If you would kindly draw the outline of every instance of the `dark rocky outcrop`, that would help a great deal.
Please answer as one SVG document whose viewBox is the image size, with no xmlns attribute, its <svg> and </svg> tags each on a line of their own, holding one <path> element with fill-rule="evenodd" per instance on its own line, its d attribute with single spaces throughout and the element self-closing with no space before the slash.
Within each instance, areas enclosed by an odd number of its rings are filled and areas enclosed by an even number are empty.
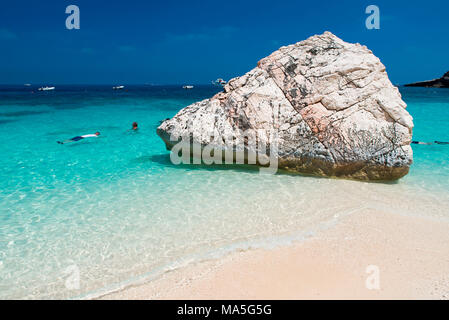
<svg viewBox="0 0 449 320">
<path fill-rule="evenodd" d="M 441 78 L 437 79 L 420 82 L 413 83 L 404 85 L 407 87 L 426 87 L 445 88 L 449 88 L 449 72 L 448 70 Z"/>
</svg>

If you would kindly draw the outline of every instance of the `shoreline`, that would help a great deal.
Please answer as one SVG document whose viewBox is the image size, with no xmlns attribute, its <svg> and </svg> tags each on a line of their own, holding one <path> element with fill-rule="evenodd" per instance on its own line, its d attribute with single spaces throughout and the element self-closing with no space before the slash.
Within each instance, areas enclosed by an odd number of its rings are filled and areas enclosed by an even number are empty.
<svg viewBox="0 0 449 320">
<path fill-rule="evenodd" d="M 449 237 L 447 220 L 430 217 L 411 216 L 371 209 L 364 209 L 343 217 L 333 226 L 319 231 L 311 237 L 290 245 L 285 245 L 270 249 L 252 249 L 230 253 L 221 258 L 194 263 L 163 274 L 159 277 L 146 283 L 134 285 L 99 297 L 99 299 L 295 299 L 449 299 Z M 379 290 L 372 277 L 378 270 Z M 370 284 L 371 290 L 366 287 L 367 280 Z"/>
<path fill-rule="evenodd" d="M 339 215 L 338 213 L 328 220 L 319 222 L 318 225 L 310 229 L 295 232 L 291 232 L 284 235 L 270 235 L 257 239 L 249 239 L 230 244 L 194 254 L 181 257 L 178 259 L 148 272 L 135 276 L 123 281 L 70 298 L 73 300 L 101 300 L 105 297 L 119 293 L 135 287 L 144 286 L 165 277 L 165 275 L 182 271 L 193 266 L 201 266 L 204 264 L 218 264 L 225 259 L 235 254 L 249 252 L 256 250 L 267 250 L 269 251 L 280 248 L 289 247 L 307 240 L 316 233 L 333 227 L 337 222 Z M 349 215 L 361 209 L 356 209 L 344 214 Z"/>
</svg>

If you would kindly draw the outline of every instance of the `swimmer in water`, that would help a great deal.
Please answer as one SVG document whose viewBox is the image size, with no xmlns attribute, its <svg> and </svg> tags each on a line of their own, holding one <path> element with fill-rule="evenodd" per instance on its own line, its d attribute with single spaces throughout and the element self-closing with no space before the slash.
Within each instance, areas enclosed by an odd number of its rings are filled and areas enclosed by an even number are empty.
<svg viewBox="0 0 449 320">
<path fill-rule="evenodd" d="M 413 141 L 410 143 L 415 144 L 427 145 L 431 145 L 434 143 L 430 142 L 425 142 L 417 141 Z M 449 144 L 449 142 L 438 141 L 434 141 L 435 145 L 436 144 L 446 145 Z"/>
<path fill-rule="evenodd" d="M 413 144 L 427 145 L 431 145 L 433 143 L 429 142 L 414 141 L 410 142 Z"/>
<path fill-rule="evenodd" d="M 75 142 L 86 138 L 97 137 L 100 135 L 100 132 L 96 132 L 95 134 L 90 134 L 79 136 L 74 137 L 70 139 L 62 141 L 57 141 L 57 143 L 62 144 L 73 142 Z"/>
<path fill-rule="evenodd" d="M 137 122 L 133 122 L 132 126 L 132 130 L 134 131 L 138 130 L 138 123 Z"/>
</svg>

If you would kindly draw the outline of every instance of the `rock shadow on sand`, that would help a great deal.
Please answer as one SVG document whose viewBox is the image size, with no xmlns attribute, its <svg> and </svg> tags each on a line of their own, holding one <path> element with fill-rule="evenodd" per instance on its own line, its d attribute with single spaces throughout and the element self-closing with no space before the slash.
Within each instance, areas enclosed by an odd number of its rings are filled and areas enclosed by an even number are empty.
<svg viewBox="0 0 449 320">
<path fill-rule="evenodd" d="M 170 159 L 170 154 L 157 154 L 157 155 L 137 157 L 131 161 L 134 163 L 138 163 L 142 164 L 150 162 L 156 163 L 160 165 L 176 169 L 188 171 L 196 170 L 213 171 L 224 171 L 224 170 L 256 174 L 260 173 L 258 165 L 242 164 L 214 164 L 208 165 L 203 163 L 201 164 L 173 164 Z M 327 177 L 310 174 L 292 172 L 279 168 L 275 174 L 278 175 L 292 176 L 300 178 L 300 177 L 304 177 L 316 179 L 348 180 L 346 179 L 334 177 Z M 399 183 L 399 180 L 391 181 L 367 181 L 353 180 L 354 182 L 363 183 L 385 184 L 392 185 Z"/>
</svg>

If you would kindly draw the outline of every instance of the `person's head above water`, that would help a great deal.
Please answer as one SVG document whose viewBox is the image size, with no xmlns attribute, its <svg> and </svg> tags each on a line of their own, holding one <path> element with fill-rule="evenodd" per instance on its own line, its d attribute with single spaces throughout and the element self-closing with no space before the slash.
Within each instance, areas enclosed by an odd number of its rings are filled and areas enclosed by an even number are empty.
<svg viewBox="0 0 449 320">
<path fill-rule="evenodd" d="M 96 132 L 95 135 L 98 136 L 100 135 L 100 132 Z"/>
<path fill-rule="evenodd" d="M 133 130 L 137 130 L 138 129 L 138 125 L 137 122 L 133 122 L 132 127 Z"/>
</svg>

